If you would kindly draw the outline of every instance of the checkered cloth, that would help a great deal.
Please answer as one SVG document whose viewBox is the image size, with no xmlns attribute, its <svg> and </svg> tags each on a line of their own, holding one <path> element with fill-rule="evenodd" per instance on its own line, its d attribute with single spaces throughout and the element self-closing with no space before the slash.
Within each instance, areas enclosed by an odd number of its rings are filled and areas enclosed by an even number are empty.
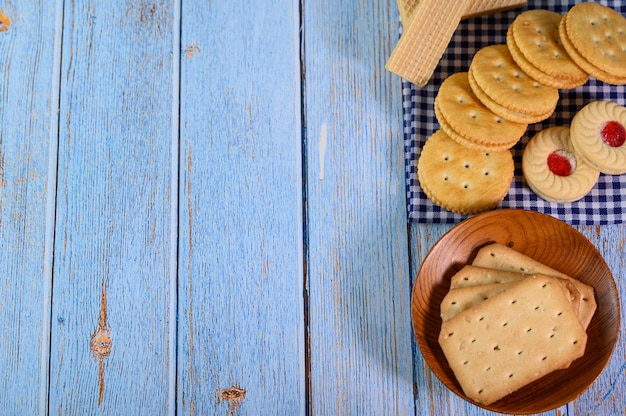
<svg viewBox="0 0 626 416">
<path fill-rule="evenodd" d="M 406 177 L 409 222 L 426 223 L 455 223 L 465 218 L 436 206 L 425 195 L 419 185 L 416 166 L 421 149 L 428 137 L 439 128 L 434 112 L 434 99 L 443 80 L 454 73 L 467 71 L 473 54 L 484 46 L 505 43 L 507 29 L 517 15 L 525 10 L 539 8 L 565 13 L 578 1 L 529 1 L 525 8 L 483 16 L 462 21 L 454 35 L 432 78 L 426 87 L 420 89 L 404 79 L 402 83 Z M 534 134 L 549 126 L 569 126 L 572 117 L 587 103 L 597 100 L 609 100 L 626 106 L 626 86 L 608 85 L 591 78 L 584 86 L 570 90 L 561 90 L 559 103 L 553 116 L 542 122 L 530 125 L 524 137 L 512 150 L 515 164 L 515 175 L 509 193 L 498 207 L 527 209 L 546 213 L 573 225 L 596 224 L 612 224 L 626 222 L 626 175 L 601 175 L 597 184 L 586 197 L 576 202 L 564 204 L 551 203 L 537 197 L 524 182 L 521 167 L 522 152 L 525 145 Z M 626 5 L 622 5 L 622 1 L 600 1 L 626 16 Z"/>
</svg>

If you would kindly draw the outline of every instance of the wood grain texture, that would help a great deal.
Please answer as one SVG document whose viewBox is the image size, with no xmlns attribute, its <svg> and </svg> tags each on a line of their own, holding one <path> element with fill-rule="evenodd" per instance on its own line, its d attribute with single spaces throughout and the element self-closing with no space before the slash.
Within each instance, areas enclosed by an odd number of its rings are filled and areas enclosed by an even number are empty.
<svg viewBox="0 0 626 416">
<path fill-rule="evenodd" d="M 397 10 L 394 1 L 373 2 L 369 1 L 337 2 L 304 2 L 305 101 L 306 129 L 308 270 L 310 365 L 310 414 L 348 415 L 353 414 L 413 414 L 413 377 L 411 369 L 412 354 L 410 336 L 408 254 L 401 124 L 400 85 L 383 67 L 396 39 Z"/>
<path fill-rule="evenodd" d="M 50 369 L 50 414 L 164 414 L 168 406 L 168 321 L 176 318 L 169 315 L 169 283 L 171 139 L 172 55 L 172 9 L 169 2 L 126 1 L 107 2 L 76 1 L 65 2 L 63 32 L 57 198 Z"/>
<path fill-rule="evenodd" d="M 13 23 L 0 37 L 0 270 L 0 381 L 0 414 L 112 415 L 377 414 L 497 416 L 460 399 L 440 382 L 426 364 L 412 334 L 410 301 L 413 280 L 428 251 L 450 225 L 406 225 L 401 83 L 383 67 L 397 40 L 396 0 L 337 2 L 290 1 L 84 0 L 16 0 L 0 5 Z M 606 414 L 625 414 L 626 347 L 622 317 L 621 334 L 609 366 L 579 399 L 543 416 Z M 615 277 L 622 306 L 626 289 L 626 225 L 578 228 L 602 253 Z"/>
<path fill-rule="evenodd" d="M 621 320 L 620 333 L 609 365 L 587 392 L 578 399 L 568 405 L 568 415 L 580 416 L 593 414 L 604 415 L 617 415 L 626 413 L 626 404 L 623 400 L 626 396 L 626 342 L 624 335 L 626 331 L 626 324 L 624 316 L 626 301 L 626 224 L 610 226 L 581 226 L 576 228 L 590 240 L 603 256 L 614 277 L 620 298 L 621 312 Z"/>
<path fill-rule="evenodd" d="M 56 31 L 55 2 L 21 1 L 1 5 L 0 10 L 12 20 L 11 26 L 0 34 L 0 127 L 0 275 L 2 279 L 0 287 L 0 376 L 3 386 L 0 396 L 0 414 L 36 414 L 40 404 L 40 390 L 47 395 L 47 359 L 43 356 L 48 349 L 48 330 L 50 274 L 45 254 L 51 241 L 46 241 L 46 231 L 50 225 L 51 218 L 46 218 L 47 207 L 49 159 L 56 155 L 55 142 L 50 140 L 51 133 L 56 134 L 56 104 L 59 95 L 53 78 L 57 64 L 54 54 L 59 35 Z"/>
<path fill-rule="evenodd" d="M 578 399 L 555 411 L 542 413 L 545 415 L 555 415 L 560 414 L 577 415 L 600 414 L 621 414 L 624 410 L 623 395 L 620 391 L 624 374 L 624 341 L 620 335 L 609 364 L 587 391 Z M 447 389 L 433 373 L 424 361 L 421 352 L 416 348 L 415 370 L 418 384 L 416 402 L 417 414 L 454 414 L 476 416 L 491 416 L 499 414 L 485 410 L 464 401 Z M 623 306 L 624 280 L 624 247 L 626 226 L 622 225 L 596 227 L 576 227 L 580 232 L 590 240 L 603 256 L 609 268 L 613 272 L 621 302 Z M 416 275 L 423 260 L 431 248 L 451 227 L 444 224 L 433 224 L 429 225 L 411 225 L 412 276 Z M 624 321 L 622 318 L 620 332 L 624 332 Z"/>
<path fill-rule="evenodd" d="M 236 1 L 224 2 L 183 2 L 182 17 L 181 108 L 181 140 L 178 344 L 178 415 L 232 414 L 304 414 L 305 404 L 302 203 L 302 171 L 299 39 L 299 2 L 291 0 L 270 1 Z"/>
</svg>

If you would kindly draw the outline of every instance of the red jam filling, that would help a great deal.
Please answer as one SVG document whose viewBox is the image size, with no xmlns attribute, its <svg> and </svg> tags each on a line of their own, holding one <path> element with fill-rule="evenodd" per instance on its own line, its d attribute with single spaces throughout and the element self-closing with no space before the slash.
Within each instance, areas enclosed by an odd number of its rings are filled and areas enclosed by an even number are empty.
<svg viewBox="0 0 626 416">
<path fill-rule="evenodd" d="M 623 145 L 626 140 L 626 130 L 622 124 L 618 122 L 614 121 L 608 121 L 604 126 L 601 131 L 601 135 L 603 142 L 609 146 L 614 147 L 619 147 Z"/>
<path fill-rule="evenodd" d="M 554 174 L 558 176 L 567 176 L 571 175 L 573 171 L 573 167 L 569 157 L 561 152 L 555 151 L 548 155 L 547 161 L 549 170 Z"/>
</svg>

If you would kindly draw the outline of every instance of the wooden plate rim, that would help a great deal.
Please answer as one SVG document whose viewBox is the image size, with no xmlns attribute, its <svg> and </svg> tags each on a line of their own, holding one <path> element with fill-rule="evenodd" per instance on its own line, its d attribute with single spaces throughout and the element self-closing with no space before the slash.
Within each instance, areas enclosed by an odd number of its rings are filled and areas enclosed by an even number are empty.
<svg viewBox="0 0 626 416">
<path fill-rule="evenodd" d="M 458 223 L 445 233 L 430 249 L 421 264 L 413 284 L 411 300 L 411 312 L 414 334 L 423 357 L 429 367 L 441 382 L 454 393 L 470 403 L 487 410 L 509 414 L 529 414 L 546 412 L 564 405 L 573 400 L 585 391 L 597 378 L 602 372 L 608 363 L 613 353 L 619 335 L 620 321 L 620 306 L 617 288 L 614 278 L 608 266 L 595 246 L 580 232 L 568 224 L 549 215 L 530 210 L 518 209 L 498 209 L 479 214 Z M 560 397 L 548 406 L 537 406 L 515 405 L 514 398 L 520 392 L 516 392 L 497 402 L 487 406 L 474 402 L 465 395 L 454 377 L 447 377 L 444 369 L 451 373 L 446 360 L 438 345 L 428 345 L 425 334 L 420 325 L 426 318 L 419 314 L 417 306 L 418 293 L 422 287 L 421 280 L 426 279 L 422 275 L 432 255 L 451 239 L 456 239 L 456 235 L 463 231 L 472 231 L 473 224 L 490 220 L 489 226 L 503 227 L 502 220 L 519 224 L 535 221 L 539 224 L 549 223 L 563 233 L 584 245 L 586 249 L 593 253 L 593 257 L 587 262 L 599 262 L 596 266 L 601 268 L 614 299 L 614 321 L 610 322 L 613 327 L 610 351 L 605 351 L 601 367 L 595 376 L 591 377 L 575 391 Z M 521 241 L 500 241 L 486 237 L 474 245 L 472 252 L 468 256 L 468 260 L 472 258 L 477 249 L 491 242 L 498 242 L 515 246 Z M 452 268 L 451 274 L 464 264 L 455 265 L 451 264 L 448 269 Z M 433 280 L 430 286 L 432 296 L 438 282 Z M 608 306 L 598 304 L 598 308 L 604 308 Z M 461 239 L 473 238 L 471 234 Z M 589 329 L 595 324 L 595 316 Z M 586 351 L 585 358 L 592 352 Z M 437 360 L 436 353 L 441 357 Z M 431 307 L 428 312 L 433 312 Z"/>
</svg>

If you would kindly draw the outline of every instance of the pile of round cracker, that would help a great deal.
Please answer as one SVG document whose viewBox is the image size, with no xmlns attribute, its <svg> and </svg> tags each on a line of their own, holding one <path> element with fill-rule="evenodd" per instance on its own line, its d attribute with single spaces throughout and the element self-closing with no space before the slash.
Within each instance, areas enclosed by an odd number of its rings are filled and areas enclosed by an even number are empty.
<svg viewBox="0 0 626 416">
<path fill-rule="evenodd" d="M 494 208 L 503 200 L 510 188 L 514 173 L 513 157 L 510 149 L 520 141 L 530 124 L 545 120 L 554 113 L 559 99 L 559 89 L 570 89 L 584 85 L 591 76 L 602 82 L 617 85 L 626 85 L 626 18 L 611 8 L 594 2 L 576 4 L 565 15 L 542 9 L 529 10 L 520 14 L 507 29 L 506 44 L 486 46 L 476 52 L 467 71 L 451 75 L 442 84 L 435 99 L 434 108 L 440 129 L 427 140 L 421 152 L 417 166 L 420 185 L 427 197 L 442 208 L 463 215 L 474 214 Z M 600 173 L 617 174 L 626 172 L 626 143 L 608 146 L 595 134 L 594 138 L 574 138 L 572 129 L 565 127 L 534 136 L 528 144 L 547 139 L 550 152 L 546 154 L 546 146 L 529 146 L 536 151 L 525 151 L 523 157 L 523 171 L 530 188 L 540 197 L 553 202 L 569 202 L 582 198 L 595 184 Z M 588 135 L 590 130 L 597 129 L 610 120 L 600 117 L 588 117 L 589 113 L 602 112 L 594 107 L 593 112 L 585 108 L 585 128 L 578 129 Z M 548 154 L 557 154 L 557 165 L 569 164 L 566 171 L 546 169 Z M 622 127 L 626 125 L 626 108 L 609 103 Z"/>
</svg>

